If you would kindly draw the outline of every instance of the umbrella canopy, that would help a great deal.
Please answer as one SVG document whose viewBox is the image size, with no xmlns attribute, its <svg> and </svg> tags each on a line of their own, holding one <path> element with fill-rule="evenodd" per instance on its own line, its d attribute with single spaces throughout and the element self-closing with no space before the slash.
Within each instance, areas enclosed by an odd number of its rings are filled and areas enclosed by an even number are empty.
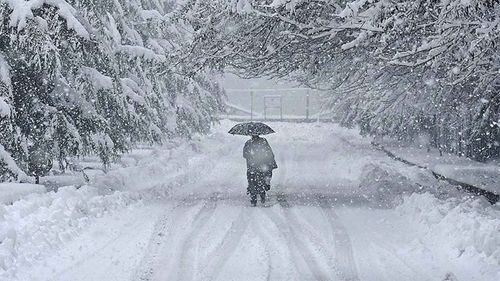
<svg viewBox="0 0 500 281">
<path fill-rule="evenodd" d="M 234 126 L 228 133 L 235 135 L 245 135 L 249 136 L 254 135 L 265 135 L 273 133 L 275 133 L 275 131 L 267 125 L 263 123 L 259 122 L 247 122 L 245 123 L 241 123 Z"/>
</svg>

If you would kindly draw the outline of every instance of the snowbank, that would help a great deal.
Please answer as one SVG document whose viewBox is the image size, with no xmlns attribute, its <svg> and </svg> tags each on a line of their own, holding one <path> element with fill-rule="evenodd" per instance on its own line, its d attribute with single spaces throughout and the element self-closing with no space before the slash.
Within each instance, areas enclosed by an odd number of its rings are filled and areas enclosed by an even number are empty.
<svg viewBox="0 0 500 281">
<path fill-rule="evenodd" d="M 471 260 L 480 260 L 481 264 L 485 263 L 492 266 L 484 269 L 500 276 L 500 203 L 492 206 L 484 199 L 469 199 L 465 200 L 453 199 L 441 200 L 428 193 L 424 194 L 413 194 L 405 198 L 403 204 L 397 207 L 397 211 L 411 219 L 416 225 L 420 232 L 421 241 L 415 241 L 416 245 L 424 244 L 439 250 L 443 253 L 448 253 L 448 259 L 463 259 L 465 263 Z M 417 245 L 413 248 L 422 248 Z M 450 253 L 449 249 L 455 250 Z"/>
<path fill-rule="evenodd" d="M 52 192 L 41 194 L 32 194 L 7 206 L 0 206 L 0 280 L 6 280 L 15 276 L 17 268 L 22 265 L 28 265 L 34 262 L 41 256 L 58 248 L 64 243 L 72 239 L 95 219 L 113 211 L 140 201 L 140 195 L 122 192 L 116 192 L 109 195 L 99 195 L 98 189 L 90 186 L 85 186 L 79 189 L 72 187 L 60 188 L 58 192 Z"/>
<path fill-rule="evenodd" d="M 156 148 L 148 153 L 149 157 L 138 157 L 136 165 L 112 170 L 106 174 L 96 175 L 91 181 L 91 185 L 111 190 L 138 192 L 146 196 L 164 196 L 186 191 L 194 187 L 190 185 L 205 176 L 192 171 L 211 171 L 220 161 L 221 157 L 228 156 L 230 162 L 235 157 L 244 166 L 244 161 L 240 159 L 240 151 L 241 139 L 232 137 L 225 132 L 215 132 L 207 136 L 195 136 L 188 142 L 181 139 L 170 140 L 161 147 Z M 234 185 L 232 178 L 227 178 L 228 171 L 220 171 L 225 178 L 221 180 L 221 184 Z M 238 152 L 228 150 L 227 146 L 220 144 L 224 142 L 237 142 Z M 245 168 L 237 165 L 236 169 L 244 180 Z M 195 190 L 200 194 L 205 190 Z"/>
<path fill-rule="evenodd" d="M 0 183 L 0 204 L 9 204 L 29 194 L 36 193 L 42 193 L 46 192 L 46 188 L 42 185 L 22 183 Z"/>
<path fill-rule="evenodd" d="M 381 207 L 392 207 L 400 203 L 404 195 L 411 194 L 420 190 L 421 188 L 398 170 L 383 162 L 376 163 L 370 163 L 363 166 L 361 175 L 359 188 L 364 197 L 376 206 Z"/>
</svg>

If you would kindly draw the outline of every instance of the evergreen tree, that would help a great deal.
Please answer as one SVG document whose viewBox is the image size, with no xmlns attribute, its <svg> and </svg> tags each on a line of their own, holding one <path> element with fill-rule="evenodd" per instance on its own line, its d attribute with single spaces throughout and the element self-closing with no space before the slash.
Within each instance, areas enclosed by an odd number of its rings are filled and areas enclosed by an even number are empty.
<svg viewBox="0 0 500 281">
<path fill-rule="evenodd" d="M 2 152 L 0 162 L 0 174 L 7 174 L 13 159 L 19 169 L 34 175 L 40 174 L 36 161 L 48 164 L 44 159 L 57 159 L 60 169 L 66 169 L 68 158 L 94 154 L 98 154 L 105 166 L 137 143 L 158 143 L 168 137 L 187 136 L 195 132 L 205 132 L 214 120 L 209 118 L 220 111 L 222 91 L 212 82 L 209 74 L 202 71 L 192 76 L 181 75 L 179 69 L 183 67 L 176 54 L 183 52 L 179 43 L 189 40 L 188 34 L 181 32 L 184 28 L 169 18 L 177 9 L 175 2 L 152 0 L 105 0 L 101 1 L 71 0 L 19 1 L 0 0 L 0 74 L 0 125 Z"/>
</svg>

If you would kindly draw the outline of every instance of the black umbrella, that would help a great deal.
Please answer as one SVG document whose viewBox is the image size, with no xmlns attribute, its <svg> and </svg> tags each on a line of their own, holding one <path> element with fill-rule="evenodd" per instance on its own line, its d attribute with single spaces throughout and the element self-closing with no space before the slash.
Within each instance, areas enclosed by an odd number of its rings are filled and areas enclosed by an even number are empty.
<svg viewBox="0 0 500 281">
<path fill-rule="evenodd" d="M 265 124 L 260 122 L 248 122 L 246 123 L 241 123 L 234 126 L 228 133 L 235 135 L 245 135 L 249 136 L 254 135 L 265 135 L 275 133 L 275 131 Z"/>
</svg>

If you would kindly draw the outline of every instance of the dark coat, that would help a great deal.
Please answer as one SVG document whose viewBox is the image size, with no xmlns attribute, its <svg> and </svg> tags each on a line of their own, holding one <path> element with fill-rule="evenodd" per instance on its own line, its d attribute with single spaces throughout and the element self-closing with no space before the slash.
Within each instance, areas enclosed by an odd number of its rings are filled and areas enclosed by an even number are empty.
<svg viewBox="0 0 500 281">
<path fill-rule="evenodd" d="M 276 163 L 274 154 L 270 146 L 265 138 L 259 137 L 252 137 L 252 139 L 248 140 L 245 144 L 243 151 L 243 156 L 247 162 L 247 170 L 250 171 L 266 172 L 274 170 L 278 167 Z"/>
</svg>

